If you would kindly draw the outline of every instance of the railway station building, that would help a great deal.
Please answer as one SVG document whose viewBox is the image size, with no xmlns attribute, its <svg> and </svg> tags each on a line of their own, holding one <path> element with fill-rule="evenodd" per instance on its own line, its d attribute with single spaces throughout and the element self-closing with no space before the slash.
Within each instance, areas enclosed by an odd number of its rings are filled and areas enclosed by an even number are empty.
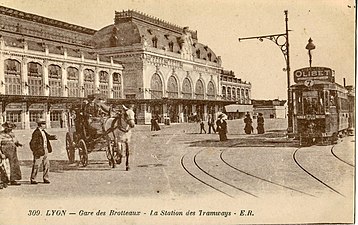
<svg viewBox="0 0 358 225">
<path fill-rule="evenodd" d="M 99 30 L 92 29 L 0 6 L 0 80 L 1 122 L 6 120 L 15 122 L 19 130 L 33 128 L 38 117 L 46 118 L 49 127 L 66 127 L 66 113 L 70 104 L 82 101 L 91 93 L 100 92 L 107 97 L 107 101 L 112 105 L 134 103 L 138 124 L 150 123 L 151 118 L 155 116 L 162 122 L 167 119 L 173 122 L 188 122 L 195 116 L 205 119 L 209 113 L 215 116 L 224 110 L 224 106 L 230 104 L 247 105 L 251 104 L 251 84 L 240 80 L 223 69 L 221 65 L 221 58 L 208 46 L 199 42 L 197 32 L 133 10 L 115 12 L 114 23 Z"/>
</svg>

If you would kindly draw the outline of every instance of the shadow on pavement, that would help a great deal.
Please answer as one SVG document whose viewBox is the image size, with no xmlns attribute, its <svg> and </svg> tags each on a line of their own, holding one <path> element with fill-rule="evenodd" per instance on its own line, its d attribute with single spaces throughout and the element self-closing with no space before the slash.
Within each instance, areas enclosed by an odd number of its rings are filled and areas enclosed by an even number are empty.
<svg viewBox="0 0 358 225">
<path fill-rule="evenodd" d="M 50 160 L 50 171 L 56 173 L 62 173 L 66 171 L 104 171 L 112 170 L 114 169 L 109 166 L 109 164 L 107 160 L 89 160 L 87 167 L 83 167 L 81 163 L 78 161 L 71 163 L 70 164 L 68 160 Z M 32 160 L 21 160 L 20 162 L 20 166 L 25 167 L 32 168 Z M 123 167 L 123 171 L 125 171 L 125 167 L 121 164 L 117 164 L 116 166 L 116 170 L 117 172 L 119 167 Z M 40 172 L 42 172 L 42 168 L 40 168 Z"/>
<path fill-rule="evenodd" d="M 217 140 L 202 140 L 198 141 L 188 142 L 189 147 L 299 147 L 299 142 L 295 140 L 287 138 L 284 131 L 278 130 L 280 131 L 270 131 L 264 134 L 259 134 L 241 135 L 237 138 L 230 138 L 226 141 L 219 141 L 219 137 L 217 137 Z"/>
</svg>

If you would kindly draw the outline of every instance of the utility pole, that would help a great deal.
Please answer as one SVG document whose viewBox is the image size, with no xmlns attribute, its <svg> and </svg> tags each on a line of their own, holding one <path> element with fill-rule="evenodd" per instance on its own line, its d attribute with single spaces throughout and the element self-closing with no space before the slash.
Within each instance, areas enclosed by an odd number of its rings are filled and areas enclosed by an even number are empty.
<svg viewBox="0 0 358 225">
<path fill-rule="evenodd" d="M 274 34 L 258 36 L 239 38 L 239 42 L 243 40 L 256 39 L 260 40 L 261 42 L 265 39 L 267 39 L 273 42 L 280 48 L 282 53 L 283 53 L 286 63 L 286 68 L 283 70 L 287 72 L 287 88 L 288 120 L 288 128 L 287 130 L 289 134 L 293 134 L 293 120 L 292 99 L 292 92 L 290 86 L 290 70 L 289 49 L 289 33 L 288 24 L 288 11 L 286 10 L 284 11 L 285 15 L 286 31 L 285 33 L 278 34 Z"/>
</svg>

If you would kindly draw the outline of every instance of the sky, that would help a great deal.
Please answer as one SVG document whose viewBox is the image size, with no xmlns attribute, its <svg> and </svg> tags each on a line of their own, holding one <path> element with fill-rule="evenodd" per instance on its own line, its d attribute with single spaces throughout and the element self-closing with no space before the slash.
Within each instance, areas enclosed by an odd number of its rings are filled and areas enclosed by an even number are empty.
<svg viewBox="0 0 358 225">
<path fill-rule="evenodd" d="M 343 78 L 346 78 L 346 85 L 355 85 L 355 14 L 356 8 L 354 0 L 194 0 L 62 0 L 0 0 L 0 5 L 86 27 L 98 30 L 108 25 L 113 24 L 115 12 L 130 9 L 139 11 L 182 27 L 187 26 L 192 30 L 197 30 L 199 42 L 209 46 L 222 60 L 223 69 L 234 71 L 236 76 L 252 84 L 252 99 L 287 99 L 287 73 L 283 70 L 286 66 L 285 58 L 279 47 L 271 41 L 266 39 L 262 42 L 256 39 L 238 42 L 238 38 L 245 37 L 280 34 L 285 32 L 285 16 L 284 11 L 288 10 L 289 35 L 289 44 L 291 75 L 291 84 L 293 84 L 292 74 L 294 70 L 309 66 L 308 52 L 305 48 L 310 37 L 316 47 L 312 52 L 312 66 L 319 66 L 328 67 L 335 70 L 337 83 L 343 84 Z"/>
</svg>

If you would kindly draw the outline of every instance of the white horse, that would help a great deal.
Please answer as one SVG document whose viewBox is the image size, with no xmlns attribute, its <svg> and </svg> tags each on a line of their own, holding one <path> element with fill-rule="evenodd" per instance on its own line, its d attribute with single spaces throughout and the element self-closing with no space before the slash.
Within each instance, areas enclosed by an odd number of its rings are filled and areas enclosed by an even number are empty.
<svg viewBox="0 0 358 225">
<path fill-rule="evenodd" d="M 126 162 L 126 171 L 130 170 L 129 169 L 129 144 L 131 136 L 131 130 L 129 130 L 135 126 L 135 114 L 133 109 L 124 107 L 120 111 L 115 113 L 115 115 L 110 117 L 106 119 L 103 125 L 104 130 L 108 135 L 109 139 L 114 143 L 114 149 L 113 153 L 114 163 L 121 164 L 122 154 L 122 149 L 123 143 L 125 146 Z"/>
</svg>

